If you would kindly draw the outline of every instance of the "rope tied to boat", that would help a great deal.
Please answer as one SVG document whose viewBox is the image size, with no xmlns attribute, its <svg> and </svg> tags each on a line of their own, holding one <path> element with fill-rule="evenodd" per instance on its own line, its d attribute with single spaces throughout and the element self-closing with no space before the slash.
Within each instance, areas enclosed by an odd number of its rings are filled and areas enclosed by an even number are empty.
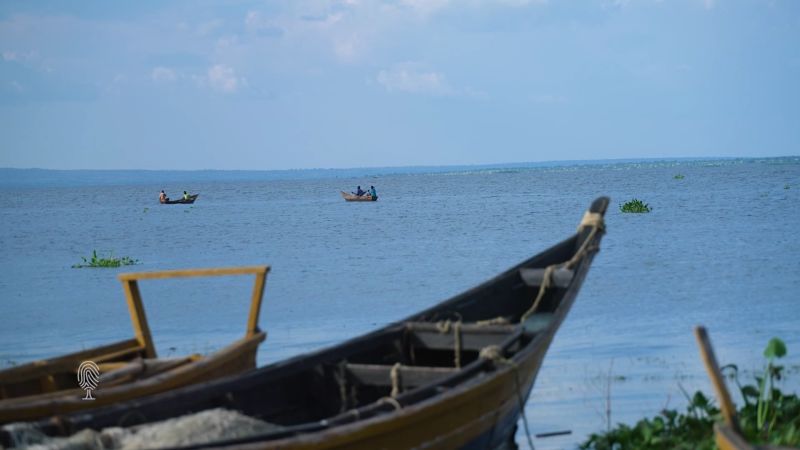
<svg viewBox="0 0 800 450">
<path fill-rule="evenodd" d="M 490 319 L 476 321 L 475 324 L 477 326 L 482 326 L 503 325 L 507 325 L 511 323 L 507 318 L 502 316 L 499 316 L 494 318 Z"/>
<path fill-rule="evenodd" d="M 497 345 L 491 345 L 481 348 L 479 354 L 479 358 L 493 362 L 495 365 L 502 364 L 509 366 L 514 371 L 515 389 L 525 431 L 528 443 L 531 449 L 534 450 L 534 447 L 528 425 L 524 407 L 523 397 L 521 391 L 521 384 L 519 380 L 519 367 L 517 363 L 503 356 L 503 351 L 501 347 Z"/>
<path fill-rule="evenodd" d="M 442 334 L 448 334 L 452 328 L 454 336 L 454 366 L 459 369 L 461 368 L 462 339 L 461 332 L 461 327 L 462 323 L 460 318 L 458 321 L 452 322 L 449 318 L 448 320 L 436 322 L 436 329 Z"/>
<path fill-rule="evenodd" d="M 399 401 L 392 397 L 382 397 L 376 402 L 380 404 L 387 403 L 391 405 L 397 410 L 401 410 L 402 406 L 399 402 Z"/>
<path fill-rule="evenodd" d="M 586 211 L 578 227 L 578 232 L 580 232 L 586 227 L 591 227 L 591 230 L 579 248 L 569 260 L 565 262 L 551 265 L 546 267 L 544 272 L 543 279 L 536 297 L 532 305 L 520 318 L 520 323 L 524 322 L 531 316 L 535 314 L 543 298 L 545 293 L 552 283 L 552 274 L 558 269 L 562 268 L 571 269 L 582 259 L 588 254 L 599 250 L 599 245 L 594 243 L 594 239 L 597 234 L 605 231 L 604 219 L 602 214 L 588 211 Z"/>
<path fill-rule="evenodd" d="M 400 392 L 400 376 L 399 372 L 401 365 L 398 361 L 392 367 L 390 371 L 390 376 L 392 387 L 390 394 L 391 398 L 395 398 Z"/>
<path fill-rule="evenodd" d="M 584 214 L 578 227 L 578 231 L 581 231 L 581 229 L 588 226 L 597 228 L 604 229 L 604 218 L 602 214 L 590 211 L 586 211 Z"/>
</svg>

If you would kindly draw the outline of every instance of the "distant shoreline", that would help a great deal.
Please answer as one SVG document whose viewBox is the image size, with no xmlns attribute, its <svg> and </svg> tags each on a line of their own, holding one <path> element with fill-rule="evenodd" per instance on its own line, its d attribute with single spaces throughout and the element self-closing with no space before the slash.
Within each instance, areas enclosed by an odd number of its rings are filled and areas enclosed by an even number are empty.
<svg viewBox="0 0 800 450">
<path fill-rule="evenodd" d="M 336 179 L 348 179 L 383 176 L 439 174 L 472 172 L 592 167 L 601 167 L 646 164 L 654 167 L 673 165 L 716 163 L 731 164 L 753 162 L 780 163 L 800 163 L 800 156 L 779 156 L 775 157 L 702 157 L 579 160 L 439 166 L 399 166 L 355 168 L 254 170 L 168 170 L 132 169 L 128 170 L 114 169 L 74 169 L 0 168 L 0 188 L 27 187 L 63 187 L 160 184 L 171 182 L 213 182 Z"/>
</svg>

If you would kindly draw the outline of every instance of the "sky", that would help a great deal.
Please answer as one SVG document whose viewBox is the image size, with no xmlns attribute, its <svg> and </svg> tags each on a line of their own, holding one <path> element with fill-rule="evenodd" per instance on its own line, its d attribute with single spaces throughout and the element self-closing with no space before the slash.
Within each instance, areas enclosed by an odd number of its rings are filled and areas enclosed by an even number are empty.
<svg viewBox="0 0 800 450">
<path fill-rule="evenodd" d="M 61 169 L 266 170 L 273 169 L 482 164 L 568 160 L 726 156 L 730 157 L 800 155 L 800 0 L 319 0 L 214 2 L 198 0 L 111 2 L 104 0 L 31 2 L 6 0 L 0 2 L 0 167 Z"/>
</svg>

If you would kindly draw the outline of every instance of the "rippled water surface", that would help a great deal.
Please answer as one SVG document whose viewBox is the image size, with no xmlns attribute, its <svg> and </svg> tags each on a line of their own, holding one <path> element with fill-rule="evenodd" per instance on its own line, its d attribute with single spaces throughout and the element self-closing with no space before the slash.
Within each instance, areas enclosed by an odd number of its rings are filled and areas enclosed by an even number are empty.
<svg viewBox="0 0 800 450">
<path fill-rule="evenodd" d="M 251 174 L 241 180 L 217 177 L 212 173 L 144 173 L 140 182 L 130 172 L 123 181 L 67 183 L 63 173 L 49 181 L 46 172 L 30 182 L 4 184 L 0 191 L 0 365 L 24 362 L 130 337 L 132 332 L 117 273 L 126 269 L 72 269 L 94 250 L 139 259 L 136 271 L 193 267 L 271 264 L 260 325 L 270 333 L 257 358 L 261 365 L 348 339 L 427 307 L 476 284 L 570 235 L 592 199 L 603 194 L 613 198 L 606 220 L 608 232 L 574 306 L 549 351 L 525 411 L 532 433 L 572 430 L 571 436 L 534 440 L 538 448 L 574 448 L 588 433 L 605 429 L 609 397 L 612 423 L 633 421 L 685 403 L 678 385 L 690 390 L 708 387 L 691 331 L 693 324 L 707 325 L 720 359 L 753 371 L 762 365 L 761 350 L 772 335 L 782 337 L 789 347 L 787 389 L 800 387 L 800 243 L 795 232 L 800 221 L 800 158 L 783 159 L 629 163 L 369 176 L 360 178 L 262 179 Z M 161 355 L 212 351 L 244 333 L 251 278 L 142 282 L 141 287 L 154 336 Z M 375 184 L 381 199 L 373 203 L 344 203 L 337 191 L 354 187 Z M 156 197 L 162 187 L 174 196 L 186 189 L 201 194 L 195 205 L 158 205 Z M 617 204 L 634 197 L 647 201 L 654 211 L 643 215 L 621 214 Z"/>
</svg>

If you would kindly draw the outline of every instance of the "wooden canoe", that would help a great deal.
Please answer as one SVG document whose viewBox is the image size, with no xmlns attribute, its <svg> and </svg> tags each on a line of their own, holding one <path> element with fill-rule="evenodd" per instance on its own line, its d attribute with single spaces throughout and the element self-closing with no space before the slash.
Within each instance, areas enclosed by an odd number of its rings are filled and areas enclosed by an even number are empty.
<svg viewBox="0 0 800 450">
<path fill-rule="evenodd" d="M 257 348 L 267 335 L 257 327 L 268 266 L 182 270 L 120 274 L 136 337 L 131 339 L 50 359 L 33 362 L 0 371 L 0 423 L 34 419 L 99 407 L 165 391 L 190 384 L 204 382 L 224 376 L 243 372 L 254 368 Z M 256 275 L 245 337 L 207 356 L 193 355 L 181 358 L 158 359 L 143 306 L 138 284 L 138 280 L 183 277 L 216 276 L 221 275 Z M 83 401 L 84 391 L 79 388 L 76 372 L 83 361 L 91 361 L 97 364 L 100 370 L 99 386 L 94 392 L 95 401 Z"/>
<path fill-rule="evenodd" d="M 193 204 L 199 195 L 200 194 L 193 194 L 188 196 L 190 197 L 186 199 L 181 198 L 176 200 L 168 200 L 164 202 L 160 202 L 163 204 Z"/>
<path fill-rule="evenodd" d="M 755 445 L 748 442 L 742 434 L 735 408 L 721 372 L 706 329 L 699 325 L 695 330 L 695 335 L 704 365 L 711 381 L 720 406 L 720 410 L 723 422 L 714 425 L 715 441 L 720 450 L 798 450 L 797 448 L 783 447 L 768 445 Z"/>
<path fill-rule="evenodd" d="M 369 193 L 365 194 L 361 196 L 358 196 L 354 194 L 348 193 L 344 191 L 340 191 L 342 196 L 346 201 L 351 202 L 358 202 L 377 201 L 378 197 L 377 196 L 373 198 Z"/>
<path fill-rule="evenodd" d="M 213 442 L 204 446 L 251 449 L 321 449 L 496 448 L 513 442 L 516 425 L 550 343 L 574 301 L 604 234 L 603 217 L 609 202 L 604 196 L 593 203 L 574 235 L 489 280 L 438 305 L 393 324 L 328 349 L 302 355 L 243 374 L 81 414 L 57 417 L 34 425 L 48 435 L 68 435 L 87 428 L 100 429 L 111 426 L 128 426 L 149 423 L 213 408 L 227 408 L 283 427 L 279 430 L 248 437 Z M 0 442 L 7 443 L 12 437 L 10 431 L 0 431 Z"/>
</svg>

